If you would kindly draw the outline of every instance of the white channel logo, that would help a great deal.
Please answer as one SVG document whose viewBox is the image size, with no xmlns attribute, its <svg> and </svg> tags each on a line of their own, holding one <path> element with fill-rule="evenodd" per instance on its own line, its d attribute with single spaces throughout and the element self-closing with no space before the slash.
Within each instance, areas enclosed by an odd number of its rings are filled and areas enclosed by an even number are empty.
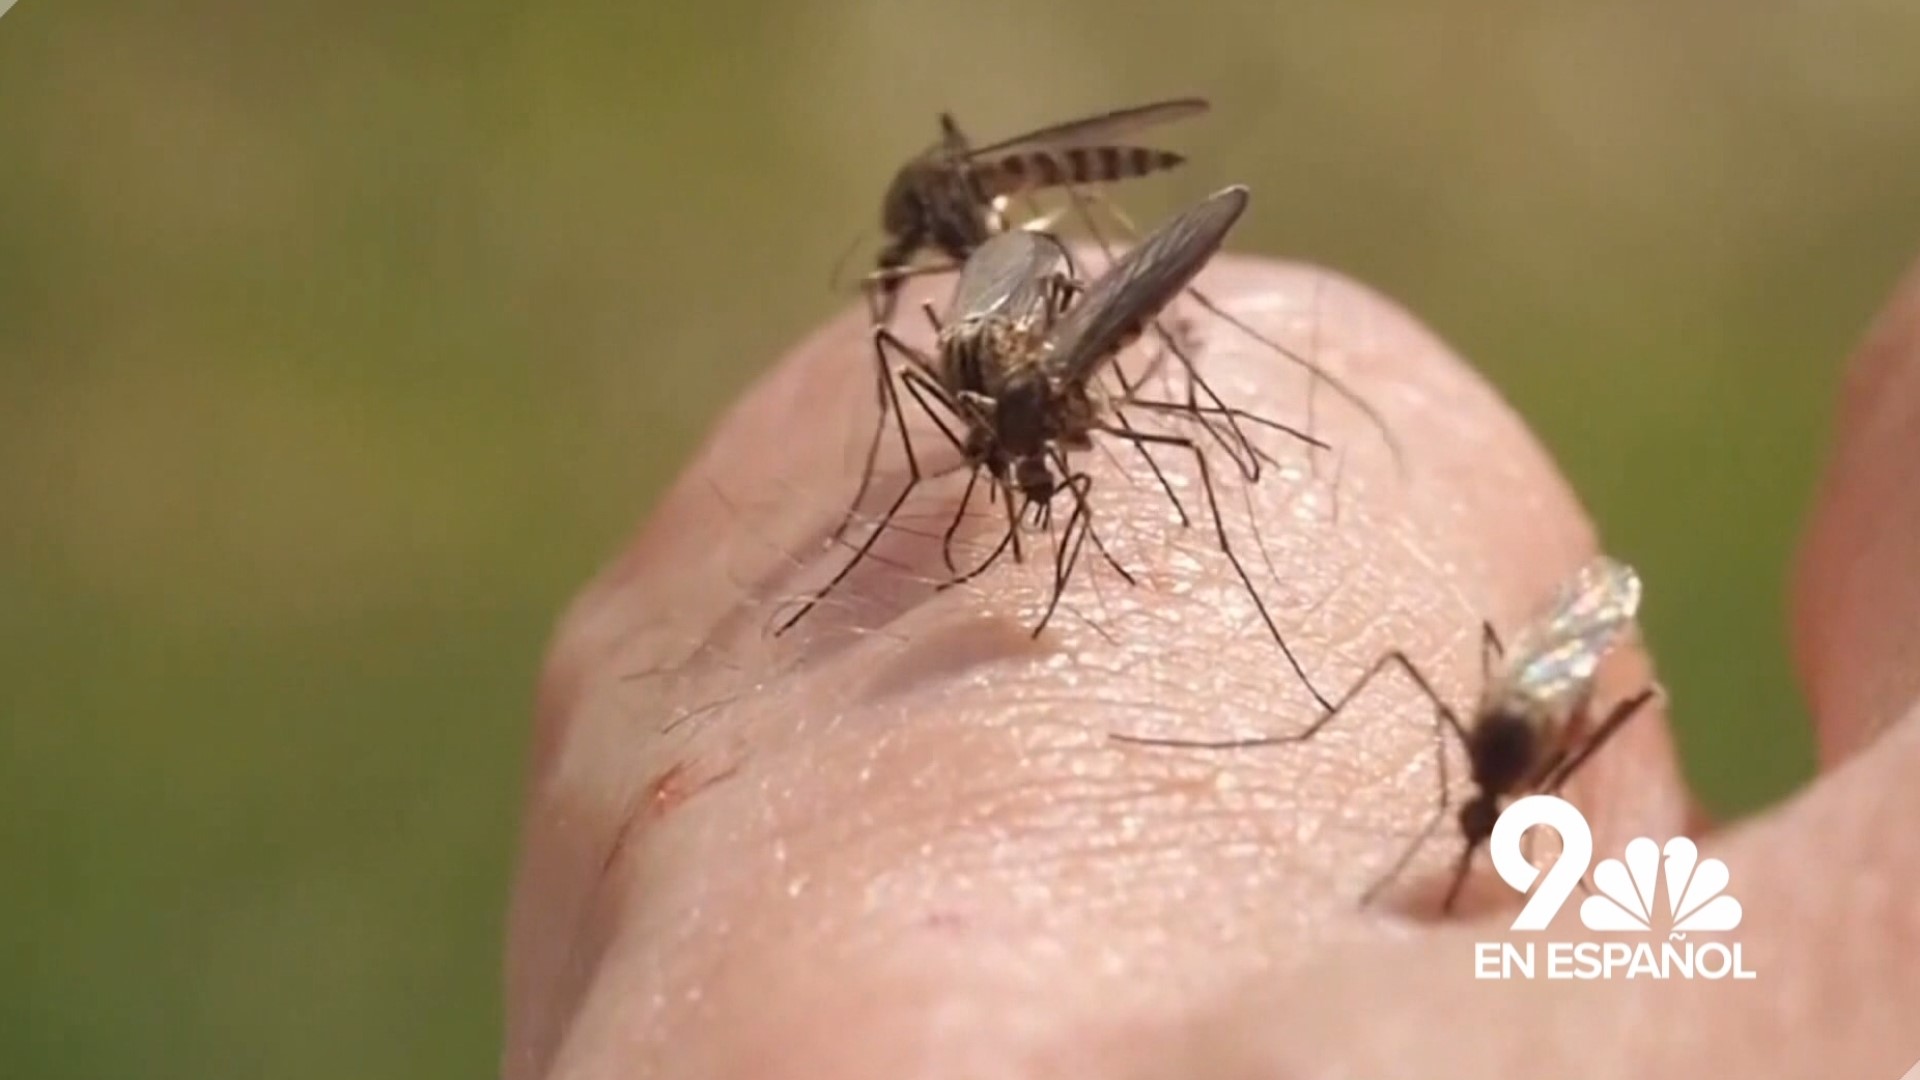
<svg viewBox="0 0 1920 1080">
<path fill-rule="evenodd" d="M 1590 931 L 1605 934 L 1650 933 L 1658 928 L 1669 937 L 1665 942 L 1605 940 L 1533 942 L 1477 942 L 1475 978 L 1627 979 L 1751 979 L 1738 943 L 1686 941 L 1688 933 L 1733 931 L 1744 914 L 1739 901 L 1726 892 L 1731 876 L 1722 860 L 1701 857 L 1696 843 L 1680 836 L 1661 844 L 1644 836 L 1628 843 L 1623 858 L 1606 858 L 1593 868 L 1592 891 L 1579 906 L 1580 922 Z M 1516 801 L 1501 814 L 1488 843 L 1493 865 L 1504 882 L 1530 898 L 1510 926 L 1515 932 L 1545 931 L 1592 866 L 1593 844 L 1591 828 L 1577 807 L 1555 796 L 1535 795 Z M 1544 872 L 1533 865 L 1523 850 L 1522 838 L 1537 826 L 1550 829 L 1561 838 L 1560 857 Z M 1664 883 L 1665 905 L 1655 904 Z"/>
</svg>

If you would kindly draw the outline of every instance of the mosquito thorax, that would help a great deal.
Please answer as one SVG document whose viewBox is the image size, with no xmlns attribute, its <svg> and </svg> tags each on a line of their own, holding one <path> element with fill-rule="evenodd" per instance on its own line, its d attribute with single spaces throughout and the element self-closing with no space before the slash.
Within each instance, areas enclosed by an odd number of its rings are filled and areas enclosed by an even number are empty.
<svg viewBox="0 0 1920 1080">
<path fill-rule="evenodd" d="M 1483 714 L 1469 733 L 1466 747 L 1475 784 L 1489 792 L 1508 792 L 1522 785 L 1534 770 L 1540 751 L 1539 731 L 1532 715 L 1509 709 L 1499 709 Z"/>
<path fill-rule="evenodd" d="M 954 393 L 972 393 L 1000 399 L 1019 381 L 1032 334 L 1032 330 L 998 314 L 962 318 L 948 324 L 939 339 L 940 379 Z"/>
<path fill-rule="evenodd" d="M 932 205 L 937 199 L 950 168 L 945 162 L 916 161 L 896 171 L 882 201 L 882 228 L 889 235 L 903 240 L 910 236 L 924 236 L 932 227 Z"/>
<path fill-rule="evenodd" d="M 1051 385 L 1041 372 L 1030 368 L 1017 373 L 1001 388 L 996 400 L 995 417 L 995 432 L 997 440 L 1006 453 L 1019 460 L 1043 455 L 1053 434 L 1055 403 Z"/>
<path fill-rule="evenodd" d="M 992 377 L 997 365 L 995 358 L 1000 351 L 1003 334 L 1003 320 L 991 317 L 968 317 L 948 323 L 941 332 L 938 343 L 939 377 L 942 384 L 955 394 L 970 393 L 993 397 L 995 388 Z"/>
<path fill-rule="evenodd" d="M 920 212 L 931 243 L 957 262 L 963 262 L 976 249 L 993 235 L 986 197 L 977 187 L 971 172 L 962 165 L 928 174 L 918 196 L 921 202 Z"/>
<path fill-rule="evenodd" d="M 984 211 L 977 204 L 979 196 L 964 169 L 944 163 L 919 163 L 902 168 L 890 183 L 882 201 L 881 228 L 889 239 L 883 265 L 904 265 L 922 246 L 934 246 L 959 260 L 991 234 Z"/>
</svg>

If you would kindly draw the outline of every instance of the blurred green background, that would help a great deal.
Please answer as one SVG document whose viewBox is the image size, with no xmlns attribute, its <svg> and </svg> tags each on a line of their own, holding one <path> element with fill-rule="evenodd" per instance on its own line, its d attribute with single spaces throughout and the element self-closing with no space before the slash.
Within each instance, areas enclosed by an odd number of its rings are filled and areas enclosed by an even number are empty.
<svg viewBox="0 0 1920 1080">
<path fill-rule="evenodd" d="M 889 168 L 932 138 L 934 111 L 951 107 L 982 138 L 1121 103 L 1200 92 L 1216 113 L 1167 137 L 1201 165 L 1135 200 L 1145 218 L 1231 178 L 1259 192 L 1237 246 L 1324 261 L 1397 295 L 1478 363 L 1539 426 L 1622 553 L 1653 582 L 1647 621 L 1675 695 L 1688 768 L 1714 808 L 1737 811 L 1779 796 L 1806 773 L 1809 748 L 1784 646 L 1782 588 L 1843 358 L 1920 244 L 1920 6 L 1858 0 L 1811 5 L 1516 3 L 1243 4 L 1009 3 L 262 4 L 212 0 L 145 7 L 27 0 L 0 21 L 0 987 L 0 1075 L 11 1077 L 416 1077 L 492 1073 L 498 1041 L 498 951 L 531 689 L 551 621 L 574 588 L 620 543 L 713 417 L 777 348 L 835 308 L 827 272 L 856 231 L 871 230 Z"/>
</svg>

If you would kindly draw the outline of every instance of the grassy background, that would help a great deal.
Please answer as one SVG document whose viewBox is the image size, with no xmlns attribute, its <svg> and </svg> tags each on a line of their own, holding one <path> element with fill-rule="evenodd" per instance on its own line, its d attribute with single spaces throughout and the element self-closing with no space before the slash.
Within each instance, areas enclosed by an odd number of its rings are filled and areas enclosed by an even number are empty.
<svg viewBox="0 0 1920 1080">
<path fill-rule="evenodd" d="M 1920 242 L 1920 8 L 1868 0 L 1796 5 L 1519 3 L 1354 5 L 1055 3 L 396 4 L 354 0 L 303 6 L 200 0 L 142 7 L 27 0 L 0 21 L 0 951 L 0 1073 L 10 1077 L 416 1077 L 491 1073 L 497 1048 L 498 948 L 531 683 L 550 622 L 572 589 L 618 544 L 712 417 L 778 347 L 835 307 L 826 272 L 856 229 L 869 228 L 889 167 L 931 138 L 933 111 L 950 106 L 982 137 L 1155 95 L 1205 93 L 1217 113 L 1173 137 L 1205 170 L 1153 188 L 1136 206 L 1147 218 L 1230 177 L 1260 193 L 1236 245 L 1324 261 L 1398 295 L 1488 371 L 1545 434 L 1622 553 L 1653 581 L 1648 626 L 1677 699 L 1688 768 L 1714 807 L 1737 811 L 1782 794 L 1808 767 L 1802 710 L 1785 662 L 1781 589 L 1843 356 Z"/>
</svg>

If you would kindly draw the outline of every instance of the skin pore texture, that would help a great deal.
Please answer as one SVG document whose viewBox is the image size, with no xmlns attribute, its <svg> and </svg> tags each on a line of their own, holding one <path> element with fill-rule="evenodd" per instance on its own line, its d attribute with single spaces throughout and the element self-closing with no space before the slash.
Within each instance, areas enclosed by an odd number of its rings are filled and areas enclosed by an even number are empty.
<svg viewBox="0 0 1920 1080">
<path fill-rule="evenodd" d="M 1637 717 L 1568 787 L 1606 853 L 1633 836 L 1690 834 L 1733 871 L 1749 982 L 1476 982 L 1471 943 L 1502 937 L 1519 901 L 1481 858 L 1453 919 L 1431 916 L 1460 841 L 1451 816 L 1374 908 L 1357 903 L 1436 810 L 1432 709 L 1398 676 L 1384 676 L 1318 739 L 1304 745 L 1221 752 L 1125 746 L 1110 732 L 1201 739 L 1294 731 L 1316 715 L 1214 539 L 1192 460 L 1159 453 L 1195 523 L 1185 529 L 1135 453 L 1084 453 L 1099 532 L 1139 584 L 1129 587 L 1089 549 L 1045 635 L 1027 634 L 1049 595 L 1052 547 L 1045 534 L 970 585 L 942 591 L 941 540 L 964 482 L 959 474 L 925 484 L 876 558 L 785 636 L 765 632 L 784 605 L 823 583 L 849 555 L 826 541 L 852 493 L 875 404 L 865 319 L 850 311 L 793 349 L 731 410 L 631 544 L 577 599 L 560 626 L 541 686 L 507 959 L 506 1078 L 1229 1077 L 1899 1077 L 1920 1052 L 1920 719 L 1920 487 L 1920 274 L 1909 275 L 1852 364 L 1830 466 L 1796 573 L 1796 656 L 1822 746 L 1822 775 L 1786 802 L 1742 822 L 1699 823 L 1677 774 L 1662 704 Z M 1199 284 L 1238 316 L 1322 363 L 1381 411 L 1404 448 L 1404 472 L 1369 422 L 1323 387 L 1314 397 L 1319 456 L 1273 432 L 1252 435 L 1280 464 L 1250 487 L 1211 451 L 1230 539 L 1280 628 L 1323 694 L 1337 695 L 1383 651 L 1403 647 L 1463 712 L 1478 691 L 1480 619 L 1510 635 L 1598 545 L 1593 523 L 1524 424 L 1472 369 L 1391 300 L 1312 268 L 1222 256 Z M 1227 403 L 1304 424 L 1307 376 L 1232 328 L 1191 309 L 1199 365 Z M 1630 644 L 1601 668 L 1599 709 L 1646 684 L 1653 666 Z M 957 548 L 966 566 L 998 539 L 1004 512 L 977 495 Z M 905 475 L 891 434 L 867 513 L 885 506 Z M 917 308 L 949 279 L 911 287 L 898 324 L 917 345 L 929 340 Z M 921 424 L 914 447 L 933 466 L 953 458 Z M 1458 747 L 1448 746 L 1455 802 L 1469 791 Z M 1556 937 L 1583 933 L 1563 914 Z"/>
</svg>

